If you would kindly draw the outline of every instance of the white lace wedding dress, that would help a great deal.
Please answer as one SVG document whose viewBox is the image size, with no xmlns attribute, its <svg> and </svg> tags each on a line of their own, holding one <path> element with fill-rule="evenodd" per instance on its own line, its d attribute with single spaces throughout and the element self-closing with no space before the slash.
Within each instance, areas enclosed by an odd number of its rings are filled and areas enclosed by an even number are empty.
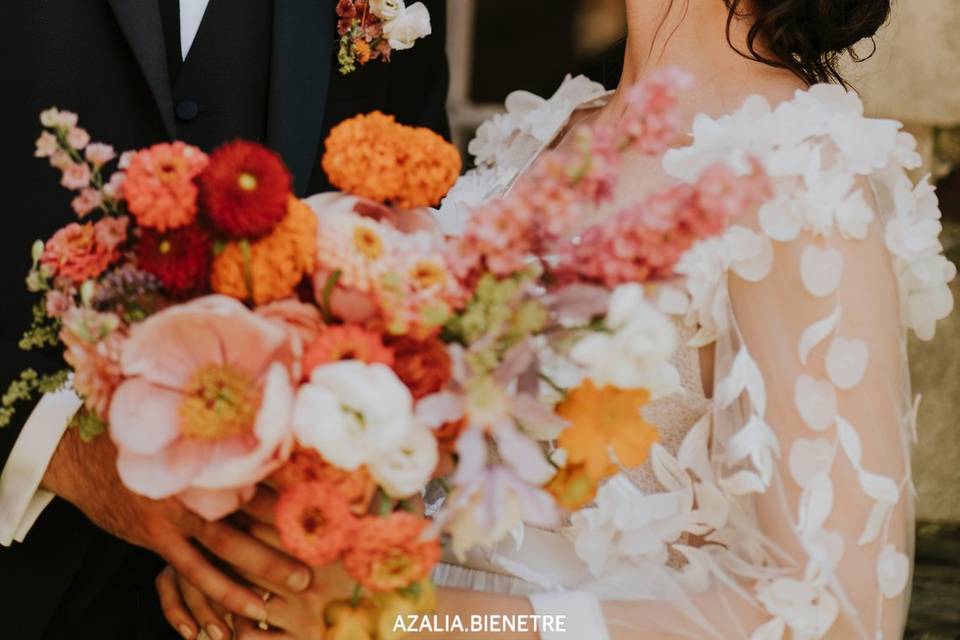
<svg viewBox="0 0 960 640">
<path fill-rule="evenodd" d="M 441 564 L 434 577 L 443 585 L 530 597 L 536 610 L 567 615 L 566 640 L 604 638 L 854 638 L 891 640 L 902 636 L 912 565 L 913 490 L 909 465 L 917 407 L 909 388 L 905 343 L 907 329 L 929 340 L 936 322 L 953 309 L 948 283 L 957 271 L 942 255 L 938 202 L 926 179 L 915 186 L 904 172 L 921 164 L 912 138 L 894 121 L 865 118 L 859 97 L 836 86 L 819 84 L 774 109 L 755 96 L 729 117 L 695 119 L 690 146 L 666 153 L 661 165 L 675 180 L 690 181 L 718 159 L 746 173 L 750 157 L 759 160 L 773 180 L 775 195 L 756 213 L 735 222 L 722 236 L 697 245 L 679 264 L 682 284 L 661 294 L 662 307 L 675 316 L 686 344 L 675 357 L 684 390 L 647 407 L 647 417 L 661 430 L 662 442 L 642 469 L 625 469 L 601 489 L 595 505 L 575 515 L 567 528 L 554 532 L 527 527 L 522 536 L 460 563 Z M 457 183 L 438 215 L 449 233 L 459 233 L 472 206 L 503 194 L 565 128 L 575 110 L 597 107 L 607 98 L 601 87 L 583 78 L 569 78 L 549 101 L 520 92 L 507 99 L 507 113 L 485 124 L 469 147 L 479 167 Z M 713 398 L 704 394 L 697 349 L 714 349 Z"/>
</svg>

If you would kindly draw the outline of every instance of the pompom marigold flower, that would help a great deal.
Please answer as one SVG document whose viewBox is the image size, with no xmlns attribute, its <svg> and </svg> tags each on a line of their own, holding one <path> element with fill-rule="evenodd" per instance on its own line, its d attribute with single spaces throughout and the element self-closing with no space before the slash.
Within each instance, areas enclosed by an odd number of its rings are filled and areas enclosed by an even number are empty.
<svg viewBox="0 0 960 640">
<path fill-rule="evenodd" d="M 194 180 L 207 166 L 209 159 L 200 149 L 180 142 L 157 144 L 134 154 L 130 160 L 122 190 L 129 209 L 140 226 L 164 231 L 189 224 L 196 218 L 198 190 Z"/>
<path fill-rule="evenodd" d="M 208 233 L 196 225 L 189 225 L 165 232 L 144 228 L 136 245 L 136 257 L 139 268 L 157 278 L 168 292 L 177 295 L 205 288 L 212 255 L 212 241 Z"/>
<path fill-rule="evenodd" d="M 285 489 L 301 484 L 316 481 L 324 481 L 332 484 L 347 501 L 352 512 L 359 517 L 366 514 L 377 488 L 376 484 L 365 467 L 360 467 L 354 471 L 343 470 L 329 463 L 315 450 L 298 446 L 293 451 L 287 462 L 272 475 L 271 479 L 279 489 Z"/>
<path fill-rule="evenodd" d="M 303 372 L 307 377 L 316 367 L 344 360 L 357 360 L 369 364 L 379 363 L 391 366 L 394 362 L 394 352 L 384 345 L 380 335 L 366 330 L 356 325 L 343 325 L 326 328 L 307 349 L 303 359 Z"/>
<path fill-rule="evenodd" d="M 390 342 L 395 356 L 393 370 L 409 389 L 415 401 L 442 390 L 450 380 L 452 373 L 452 362 L 445 346 L 440 340 L 433 338 L 421 341 L 408 337 L 402 337 Z"/>
<path fill-rule="evenodd" d="M 311 208 L 295 198 L 289 197 L 287 215 L 271 233 L 253 242 L 242 240 L 229 242 L 223 250 L 214 260 L 211 276 L 211 283 L 214 291 L 242 300 L 250 300 L 259 305 L 283 299 L 291 295 L 307 273 L 312 273 L 315 267 L 317 250 L 316 241 L 318 220 Z"/>
<path fill-rule="evenodd" d="M 199 177 L 200 201 L 207 216 L 218 229 L 234 237 L 259 237 L 273 230 L 286 217 L 288 200 L 291 194 L 291 175 L 277 154 L 258 144 L 239 140 L 223 145 L 212 153 L 209 165 Z"/>
<path fill-rule="evenodd" d="M 647 460 L 650 449 L 659 438 L 656 428 L 643 418 L 640 410 L 650 400 L 650 393 L 645 389 L 622 389 L 612 386 L 598 387 L 588 379 L 567 395 L 566 399 L 557 406 L 556 413 L 570 422 L 570 426 L 560 435 L 558 443 L 568 454 L 567 464 L 571 466 L 582 465 L 584 473 L 590 478 L 599 480 L 616 473 L 617 464 L 634 467 L 642 464 Z M 611 452 L 616 456 L 615 461 L 611 456 Z"/>
<path fill-rule="evenodd" d="M 319 480 L 300 484 L 287 489 L 281 494 L 276 507 L 276 525 L 284 547 L 296 557 L 311 566 L 322 566 L 334 561 L 349 547 L 359 522 L 351 512 L 346 498 L 339 493 L 333 484 Z"/>
<path fill-rule="evenodd" d="M 577 511 L 585 507 L 592 502 L 596 496 L 599 486 L 598 481 L 587 474 L 583 464 L 567 465 L 557 473 L 554 477 L 544 488 L 556 499 L 558 504 L 569 511 Z"/>
<path fill-rule="evenodd" d="M 119 256 L 116 249 L 103 244 L 98 237 L 95 224 L 88 224 L 71 223 L 56 232 L 45 245 L 40 262 L 52 269 L 55 275 L 64 277 L 77 284 L 98 276 Z"/>
<path fill-rule="evenodd" d="M 421 535 L 428 524 L 426 520 L 406 512 L 395 512 L 386 517 L 367 517 L 362 520 L 356 532 L 353 546 L 344 554 L 343 565 L 347 573 L 367 588 L 379 592 L 401 589 L 426 578 L 440 559 L 441 548 L 439 539 L 421 539 Z"/>
<path fill-rule="evenodd" d="M 333 129 L 326 142 L 326 150 L 322 165 L 331 183 L 339 189 L 359 196 L 405 208 L 412 208 L 436 205 L 454 184 L 460 173 L 462 162 L 457 148 L 429 129 L 410 127 L 398 124 L 393 117 L 376 112 L 347 120 Z"/>
</svg>

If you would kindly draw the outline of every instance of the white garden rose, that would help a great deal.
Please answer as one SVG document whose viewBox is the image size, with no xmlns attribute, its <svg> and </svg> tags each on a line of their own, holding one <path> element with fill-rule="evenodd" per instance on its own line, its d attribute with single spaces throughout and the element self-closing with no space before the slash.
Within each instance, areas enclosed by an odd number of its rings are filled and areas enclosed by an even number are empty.
<svg viewBox="0 0 960 640">
<path fill-rule="evenodd" d="M 430 35 L 432 31 L 429 11 L 422 2 L 417 2 L 399 13 L 396 17 L 384 23 L 384 34 L 393 50 L 404 50 L 412 48 L 416 40 Z"/>
<path fill-rule="evenodd" d="M 394 19 L 403 13 L 406 9 L 404 0 L 370 0 L 370 9 L 375 16 L 386 22 Z"/>
<path fill-rule="evenodd" d="M 406 440 L 390 452 L 379 457 L 370 463 L 369 468 L 371 475 L 390 497 L 396 499 L 404 499 L 420 493 L 430 480 L 439 460 L 437 440 L 427 428 L 418 425 L 410 434 Z"/>
<path fill-rule="evenodd" d="M 331 463 L 343 469 L 353 470 L 364 464 L 368 464 L 392 452 L 408 440 L 414 427 L 412 398 L 408 389 L 388 366 L 380 364 L 367 364 L 357 361 L 343 361 L 319 367 L 312 372 L 310 382 L 302 387 L 295 402 L 293 421 L 294 432 L 300 444 L 314 449 Z"/>
</svg>

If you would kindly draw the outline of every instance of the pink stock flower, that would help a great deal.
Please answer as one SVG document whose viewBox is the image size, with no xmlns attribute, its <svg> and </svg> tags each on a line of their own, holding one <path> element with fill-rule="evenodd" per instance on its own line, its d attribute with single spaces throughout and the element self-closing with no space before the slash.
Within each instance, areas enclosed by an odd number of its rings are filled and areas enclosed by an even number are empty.
<svg viewBox="0 0 960 640">
<path fill-rule="evenodd" d="M 80 194 L 73 198 L 71 202 L 71 207 L 79 218 L 83 218 L 91 212 L 101 206 L 103 202 L 103 194 L 96 189 L 88 187 L 81 190 Z"/>
<path fill-rule="evenodd" d="M 111 251 L 117 250 L 119 246 L 126 242 L 128 236 L 129 218 L 125 217 L 104 217 L 95 224 L 95 234 L 98 243 Z"/>
<path fill-rule="evenodd" d="M 126 178 L 126 172 L 119 171 L 112 174 L 108 182 L 103 187 L 102 191 L 104 196 L 111 199 L 119 199 L 122 195 L 122 188 Z"/>
<path fill-rule="evenodd" d="M 629 207 L 600 224 L 586 229 L 576 240 L 561 247 L 558 253 L 556 275 L 561 283 L 579 280 L 611 287 L 630 282 L 642 282 L 669 277 L 675 265 L 694 242 L 722 232 L 733 217 L 749 211 L 760 204 L 769 194 L 769 182 L 761 167 L 754 161 L 754 172 L 745 176 L 737 176 L 727 165 L 719 164 L 709 167 L 693 185 L 681 184 L 653 194 L 644 201 Z"/>
<path fill-rule="evenodd" d="M 84 162 L 79 163 L 72 163 L 64 168 L 61 183 L 63 187 L 73 190 L 79 190 L 89 186 L 92 174 L 90 166 Z"/>
<path fill-rule="evenodd" d="M 89 223 L 85 224 L 71 223 L 56 232 L 46 244 L 40 262 L 51 270 L 54 275 L 63 277 L 77 284 L 98 276 L 117 258 L 116 250 L 103 244 L 98 240 L 95 226 Z"/>
<path fill-rule="evenodd" d="M 48 317 L 55 318 L 61 318 L 74 308 L 74 301 L 72 297 L 57 289 L 54 289 L 47 292 L 45 298 L 45 310 Z"/>
<path fill-rule="evenodd" d="M 113 160 L 116 156 L 115 150 L 111 145 L 100 143 L 90 143 L 85 150 L 85 158 L 95 167 L 100 167 Z"/>
<path fill-rule="evenodd" d="M 90 135 L 85 129 L 77 127 L 71 129 L 66 136 L 67 143 L 75 149 L 82 150 L 90 143 Z"/>
<path fill-rule="evenodd" d="M 210 521 L 226 516 L 251 497 L 256 484 L 279 467 L 288 456 L 294 442 L 290 425 L 293 396 L 290 368 L 294 359 L 286 329 L 248 310 L 242 303 L 224 296 L 207 296 L 160 312 L 133 328 L 122 350 L 121 363 L 124 380 L 114 393 L 110 408 L 110 434 L 118 448 L 118 469 L 122 482 L 133 491 L 156 500 L 177 496 L 186 506 Z"/>
<path fill-rule="evenodd" d="M 60 338 L 66 348 L 64 358 L 73 370 L 73 387 L 84 400 L 85 407 L 103 420 L 108 415 L 111 399 L 115 390 L 122 380 L 120 361 L 120 354 L 126 337 L 119 331 L 114 331 L 101 339 L 93 340 L 83 337 L 72 331 L 68 324 L 61 333 Z"/>
<path fill-rule="evenodd" d="M 36 148 L 34 156 L 40 158 L 51 157 L 59 148 L 58 142 L 55 136 L 48 131 L 43 131 L 35 143 Z"/>
<path fill-rule="evenodd" d="M 649 155 L 656 155 L 665 151 L 676 134 L 681 124 L 678 109 L 678 92 L 692 83 L 692 77 L 677 68 L 668 68 L 653 72 L 647 79 L 631 88 L 627 93 L 628 108 L 620 124 L 621 131 L 628 139 L 632 148 Z"/>
<path fill-rule="evenodd" d="M 59 148 L 52 153 L 52 154 L 49 158 L 49 162 L 51 166 L 62 171 L 65 171 L 74 164 L 68 153 Z"/>
</svg>

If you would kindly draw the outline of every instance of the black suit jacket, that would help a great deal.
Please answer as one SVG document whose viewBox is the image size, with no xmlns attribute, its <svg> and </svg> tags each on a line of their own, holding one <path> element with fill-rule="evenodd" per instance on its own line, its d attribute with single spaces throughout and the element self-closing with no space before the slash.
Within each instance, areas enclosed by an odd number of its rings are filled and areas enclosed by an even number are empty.
<svg viewBox="0 0 960 640">
<path fill-rule="evenodd" d="M 8 160 L 0 173 L 3 221 L 0 237 L 0 383 L 4 388 L 23 368 L 52 369 L 62 365 L 58 354 L 23 353 L 16 344 L 29 322 L 32 299 L 25 291 L 24 277 L 30 265 L 29 248 L 35 239 L 46 238 L 72 218 L 69 193 L 58 186 L 56 173 L 43 161 L 32 158 L 34 141 L 40 132 L 38 113 L 49 105 L 74 110 L 93 137 L 126 151 L 177 137 L 177 122 L 159 0 L 3 0 L 0 4 L 0 75 L 5 89 L 0 104 L 1 145 Z M 265 142 L 281 154 L 294 175 L 296 192 L 303 195 L 328 188 L 319 165 L 323 139 L 330 128 L 347 117 L 377 109 L 396 115 L 401 122 L 426 126 L 449 136 L 445 108 L 448 74 L 444 49 L 445 0 L 427 0 L 435 32 L 411 50 L 397 53 L 390 64 L 373 63 L 344 78 L 336 70 L 335 0 L 273 0 Z M 176 638 L 162 623 L 151 581 L 161 566 L 160 560 L 102 533 L 69 504 L 55 499 L 23 543 L 0 552 L 0 637 L 20 640 L 74 638 Z M 19 422 L 0 430 L 0 466 L 4 465 L 30 407 L 18 411 Z M 231 72 L 241 79 L 246 69 L 237 68 Z"/>
</svg>

